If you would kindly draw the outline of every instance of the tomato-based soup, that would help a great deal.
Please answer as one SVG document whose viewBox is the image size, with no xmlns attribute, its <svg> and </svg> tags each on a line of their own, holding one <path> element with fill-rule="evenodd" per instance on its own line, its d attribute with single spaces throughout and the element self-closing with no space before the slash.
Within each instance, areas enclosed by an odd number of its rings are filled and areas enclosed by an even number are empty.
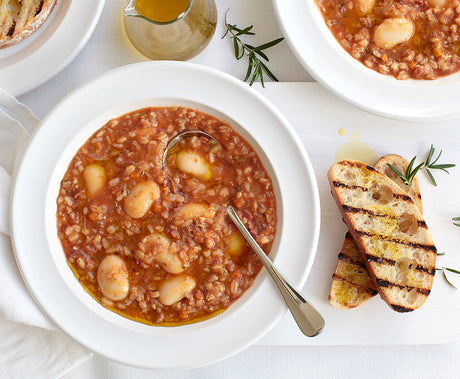
<svg viewBox="0 0 460 379">
<path fill-rule="evenodd" d="M 57 223 L 58 235 L 70 266 L 83 287 L 105 307 L 131 319 L 153 325 L 177 325 L 204 320 L 224 310 L 250 287 L 261 268 L 261 263 L 228 217 L 225 207 L 232 205 L 248 229 L 268 255 L 275 237 L 277 223 L 276 202 L 272 182 L 255 151 L 232 127 L 212 116 L 193 109 L 178 107 L 150 107 L 129 113 L 110 121 L 90 137 L 73 158 L 62 180 L 57 202 Z M 163 155 L 168 142 L 178 134 L 189 130 L 201 130 L 213 136 L 216 142 L 202 135 L 189 135 L 171 150 L 163 165 Z"/>
<path fill-rule="evenodd" d="M 460 68 L 460 0 L 315 0 L 329 28 L 337 40 L 350 55 L 368 67 L 380 73 L 393 76 L 398 79 L 418 79 L 431 80 L 457 72 Z"/>
</svg>

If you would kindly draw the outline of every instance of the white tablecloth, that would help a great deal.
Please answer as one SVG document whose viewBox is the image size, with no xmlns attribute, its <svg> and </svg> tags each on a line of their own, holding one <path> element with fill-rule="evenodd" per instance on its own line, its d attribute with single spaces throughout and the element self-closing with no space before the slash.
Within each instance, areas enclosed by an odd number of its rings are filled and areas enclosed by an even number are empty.
<svg viewBox="0 0 460 379">
<path fill-rule="evenodd" d="M 146 371 L 124 366 L 99 356 L 94 357 L 67 375 L 66 378 L 99 378 L 103 377 L 130 378 L 156 377 L 161 378 L 252 378 L 261 377 L 265 378 L 342 377 L 352 378 L 369 377 L 407 378 L 442 377 L 460 377 L 460 342 L 441 345 L 403 346 L 355 346 L 351 347 L 329 346 L 253 346 L 231 358 L 207 367 L 192 370 L 169 372 Z M 100 22 L 88 44 L 71 64 L 47 83 L 19 98 L 41 118 L 64 96 L 74 88 L 103 72 L 116 67 L 145 60 L 130 45 L 123 33 L 120 16 L 123 0 L 107 0 Z M 191 61 L 216 68 L 240 78 L 244 76 L 246 65 L 244 61 L 236 62 L 228 39 L 221 40 L 223 32 L 222 20 L 226 9 L 230 8 L 229 21 L 243 27 L 253 23 L 256 32 L 255 43 L 266 42 L 281 35 L 270 0 L 217 0 L 220 19 L 216 33 L 210 45 L 201 55 Z M 270 58 L 270 67 L 280 81 L 312 81 L 311 77 L 299 64 L 285 42 L 268 51 Z M 432 323 L 442 323 L 444 315 L 440 314 Z"/>
</svg>

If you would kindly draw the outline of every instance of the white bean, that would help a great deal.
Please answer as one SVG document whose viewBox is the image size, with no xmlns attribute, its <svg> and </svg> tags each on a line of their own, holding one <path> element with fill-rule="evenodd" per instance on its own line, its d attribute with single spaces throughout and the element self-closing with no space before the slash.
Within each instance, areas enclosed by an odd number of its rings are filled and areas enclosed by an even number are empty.
<svg viewBox="0 0 460 379">
<path fill-rule="evenodd" d="M 86 166 L 83 172 L 83 176 L 86 184 L 86 187 L 90 195 L 91 196 L 100 190 L 105 184 L 106 180 L 106 176 L 105 169 L 101 166 L 97 164 L 91 164 Z"/>
<path fill-rule="evenodd" d="M 356 0 L 358 7 L 359 11 L 363 14 L 367 14 L 371 13 L 371 12 L 374 7 L 376 0 Z"/>
<path fill-rule="evenodd" d="M 191 291 L 196 287 L 196 282 L 191 276 L 187 275 L 180 275 L 167 280 L 162 283 L 159 288 L 159 300 L 162 304 L 166 305 L 170 305 L 174 304 L 191 293 Z"/>
<path fill-rule="evenodd" d="M 120 257 L 116 255 L 109 255 L 102 260 L 97 272 L 97 282 L 104 296 L 111 300 L 116 301 L 124 299 L 128 295 L 129 289 L 129 275 L 124 260 Z"/>
<path fill-rule="evenodd" d="M 205 217 L 212 218 L 215 214 L 216 210 L 215 207 L 206 204 L 198 203 L 190 203 L 184 205 L 178 212 L 178 216 L 188 219 L 192 219 L 196 218 Z"/>
<path fill-rule="evenodd" d="M 227 250 L 229 254 L 237 256 L 241 254 L 243 250 L 244 242 L 245 242 L 244 238 L 241 234 L 236 228 L 232 233 L 230 237 L 230 241 L 229 246 Z"/>
<path fill-rule="evenodd" d="M 207 180 L 211 178 L 211 174 L 210 165 L 205 158 L 196 153 L 189 152 L 185 151 L 181 151 L 176 158 L 176 164 L 179 170 L 183 172 L 204 180 Z"/>
<path fill-rule="evenodd" d="M 392 48 L 397 45 L 404 42 L 408 41 L 412 36 L 415 30 L 414 25 L 410 20 L 403 18 L 390 18 L 383 21 L 376 29 L 374 35 L 374 41 L 378 47 L 388 49 Z"/>
<path fill-rule="evenodd" d="M 137 183 L 126 198 L 125 197 L 124 205 L 126 213 L 133 218 L 140 218 L 144 216 L 148 211 L 155 200 L 156 201 L 160 196 L 160 191 L 159 187 L 155 182 L 151 181 L 142 181 Z"/>
<path fill-rule="evenodd" d="M 167 236 L 157 233 L 153 233 L 143 238 L 142 243 L 147 253 L 151 254 L 153 256 L 153 260 L 159 264 L 166 271 L 174 274 L 178 274 L 184 270 L 184 266 L 182 261 L 175 253 L 171 252 L 170 245 L 170 240 Z"/>
</svg>

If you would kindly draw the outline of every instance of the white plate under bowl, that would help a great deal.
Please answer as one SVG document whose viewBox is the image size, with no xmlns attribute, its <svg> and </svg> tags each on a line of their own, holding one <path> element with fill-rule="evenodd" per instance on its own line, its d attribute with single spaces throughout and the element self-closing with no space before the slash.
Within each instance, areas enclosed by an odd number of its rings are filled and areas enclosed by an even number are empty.
<svg viewBox="0 0 460 379">
<path fill-rule="evenodd" d="M 319 235 L 319 197 L 313 169 L 302 144 L 287 120 L 264 97 L 244 83 L 224 73 L 197 65 L 175 62 L 148 62 L 123 67 L 109 72 L 74 91 L 60 102 L 46 117 L 33 137 L 15 176 L 10 209 L 13 246 L 21 273 L 33 297 L 62 330 L 89 349 L 114 360 L 138 367 L 163 369 L 196 367 L 223 359 L 240 351 L 255 342 L 276 324 L 286 309 L 281 297 L 265 272 L 260 274 L 251 288 L 226 311 L 214 318 L 195 324 L 170 328 L 149 326 L 126 319 L 102 307 L 80 286 L 67 264 L 56 230 L 56 202 L 60 181 L 70 161 L 78 149 L 92 133 L 110 119 L 132 110 L 151 105 L 183 105 L 200 109 L 228 122 L 254 146 L 273 180 L 277 197 L 279 221 L 277 235 L 271 255 L 275 262 L 294 284 L 300 288 L 304 285 L 314 259 Z"/>
<path fill-rule="evenodd" d="M 422 80 L 397 80 L 393 77 L 380 74 L 366 67 L 347 53 L 335 39 L 327 27 L 321 14 L 314 0 L 273 0 L 275 11 L 281 28 L 291 48 L 301 63 L 317 81 L 333 92 L 352 104 L 372 113 L 391 118 L 410 121 L 424 121 L 446 119 L 460 117 L 460 73 L 455 74 L 432 81 Z"/>
<path fill-rule="evenodd" d="M 0 88 L 14 96 L 19 96 L 41 85 L 59 72 L 73 60 L 89 39 L 98 21 L 104 5 L 104 0 L 59 0 L 44 24 L 29 37 L 8 48 L 0 49 Z"/>
</svg>

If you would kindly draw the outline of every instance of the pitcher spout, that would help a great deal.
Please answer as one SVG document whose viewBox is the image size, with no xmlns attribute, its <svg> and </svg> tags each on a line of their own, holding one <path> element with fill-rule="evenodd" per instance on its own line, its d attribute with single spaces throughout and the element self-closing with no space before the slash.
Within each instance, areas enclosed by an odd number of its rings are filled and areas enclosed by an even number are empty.
<svg viewBox="0 0 460 379">
<path fill-rule="evenodd" d="M 128 0 L 128 1 L 124 9 L 124 16 L 139 16 L 139 14 L 137 11 L 135 4 L 135 0 Z"/>
</svg>

